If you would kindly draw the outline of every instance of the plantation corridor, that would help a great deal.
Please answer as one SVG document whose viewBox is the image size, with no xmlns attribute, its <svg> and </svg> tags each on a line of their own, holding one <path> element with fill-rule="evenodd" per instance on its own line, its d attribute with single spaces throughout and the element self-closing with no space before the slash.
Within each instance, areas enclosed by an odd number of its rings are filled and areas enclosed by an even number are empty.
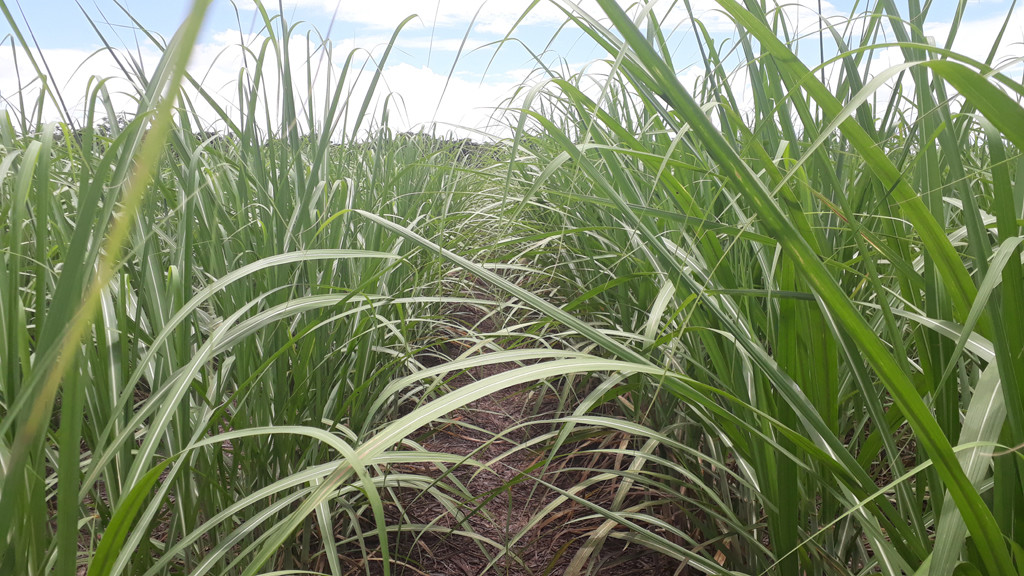
<svg viewBox="0 0 1024 576">
<path fill-rule="evenodd" d="M 83 93 L 68 93 L 50 70 L 79 65 L 39 46 L 21 11 L 0 0 L 12 55 L 0 81 L 18 83 L 0 101 L 0 576 L 1024 576 L 1024 83 L 1024 4 L 1020 1 L 816 0 L 568 1 L 502 0 L 502 31 L 482 24 L 435 43 L 441 4 L 431 25 L 410 15 L 368 47 L 351 45 L 336 28 L 291 19 L 302 8 L 397 10 L 391 1 L 300 6 L 237 0 L 229 50 L 211 50 L 201 31 L 214 0 L 197 0 L 172 38 L 148 30 L 118 1 L 139 49 L 120 49 L 82 6 L 115 78 L 88 77 Z M 425 46 L 447 67 L 444 90 L 470 90 L 459 64 L 516 66 L 488 125 L 454 128 L 436 117 L 410 130 L 400 124 L 422 95 L 390 93 L 388 73 L 422 73 L 401 59 Z M 224 86 L 194 63 L 232 59 Z"/>
<path fill-rule="evenodd" d="M 673 573 L 666 558 L 650 550 L 620 543 L 608 542 L 601 546 L 608 532 L 599 530 L 603 522 L 587 507 L 552 490 L 548 485 L 576 493 L 594 505 L 610 508 L 623 484 L 619 478 L 592 481 L 597 458 L 608 460 L 609 469 L 622 470 L 622 457 L 585 453 L 592 447 L 626 446 L 628 434 L 591 437 L 564 445 L 553 456 L 545 444 L 529 442 L 557 429 L 553 420 L 560 416 L 554 388 L 523 383 L 476 401 L 419 430 L 415 436 L 426 451 L 457 455 L 480 463 L 480 467 L 466 464 L 450 466 L 427 463 L 394 466 L 393 472 L 426 474 L 436 478 L 451 475 L 466 488 L 470 496 L 455 514 L 416 490 L 396 489 L 396 506 L 403 510 L 390 519 L 397 527 L 406 522 L 434 525 L 449 532 L 392 538 L 393 551 L 413 563 L 395 567 L 395 574 L 422 574 L 454 576 L 561 574 L 573 563 L 608 576 Z M 444 356 L 454 358 L 473 351 L 473 343 L 481 336 L 498 332 L 493 317 L 476 308 L 466 307 L 453 311 L 451 324 L 466 329 L 445 344 Z M 498 376 L 520 365 L 511 361 L 480 365 L 463 372 L 446 384 L 454 390 L 488 377 Z M 584 493 L 572 488 L 586 485 Z M 626 500 L 636 499 L 625 490 Z M 478 281 L 471 284 L 478 291 Z"/>
</svg>

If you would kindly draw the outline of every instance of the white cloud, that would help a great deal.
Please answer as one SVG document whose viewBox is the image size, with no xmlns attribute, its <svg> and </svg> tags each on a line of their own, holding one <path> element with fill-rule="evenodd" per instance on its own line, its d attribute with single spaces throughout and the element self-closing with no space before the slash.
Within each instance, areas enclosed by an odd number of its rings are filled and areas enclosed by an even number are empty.
<svg viewBox="0 0 1024 576">
<path fill-rule="evenodd" d="M 955 51 L 979 61 L 985 61 L 995 41 L 997 35 L 1006 20 L 1005 14 L 983 19 L 965 19 L 956 32 L 952 48 Z M 1019 60 L 1024 58 L 1024 11 L 1017 10 L 1010 15 L 1004 35 L 997 50 L 993 65 L 997 66 L 1020 64 Z M 925 26 L 925 34 L 934 38 L 938 45 L 944 45 L 951 29 L 951 23 L 930 23 Z"/>
<path fill-rule="evenodd" d="M 483 128 L 489 123 L 495 108 L 505 102 L 533 71 L 529 70 L 491 70 L 485 79 L 458 69 L 449 78 L 448 65 L 431 67 L 407 62 L 387 65 L 369 112 L 379 119 L 386 95 L 394 94 L 388 101 L 391 126 L 397 130 L 425 128 L 436 122 L 441 133 L 450 127 Z M 331 52 L 299 35 L 291 37 L 289 59 L 295 71 L 295 97 L 305 130 L 310 108 L 316 125 L 340 77 L 341 67 L 351 51 L 361 46 L 343 90 L 351 103 L 348 126 L 352 126 L 376 66 L 366 55 L 378 57 L 391 37 L 383 13 L 397 16 L 418 8 L 433 18 L 437 1 L 380 0 L 373 9 L 345 1 L 343 18 L 364 18 L 366 29 L 360 37 L 335 42 Z M 264 36 L 228 30 L 208 35 L 206 42 L 197 46 L 189 69 L 235 123 L 241 118 L 243 102 L 239 102 L 239 71 L 250 67 L 268 39 Z M 52 72 L 51 84 L 59 88 L 76 120 L 81 121 L 87 102 L 86 93 L 92 77 L 108 77 L 112 103 L 117 112 L 134 112 L 134 87 L 124 76 L 111 53 L 79 50 L 43 50 Z M 12 109 L 20 109 L 17 93 L 20 81 L 26 88 L 22 95 L 30 108 L 37 97 L 39 85 L 23 51 L 0 51 L 0 94 Z M 967 20 L 958 32 L 954 49 L 980 60 L 985 58 L 1003 19 Z M 280 112 L 281 88 L 274 57 L 267 58 L 257 116 L 262 123 L 268 108 L 274 117 Z M 410 33 L 400 36 L 395 51 L 434 50 L 452 52 L 460 47 L 463 37 L 451 38 Z M 1013 14 L 996 61 L 1024 57 L 1024 12 Z M 502 18 L 517 19 L 528 0 L 513 0 L 502 4 L 490 2 L 481 13 L 480 24 L 506 32 Z M 817 0 L 798 0 L 782 8 L 794 27 L 805 31 L 817 28 Z M 720 37 L 733 29 L 712 0 L 692 0 L 696 14 Z M 442 0 L 436 14 L 439 21 L 453 22 L 470 20 L 476 4 Z M 122 61 L 137 60 L 149 74 L 155 69 L 160 53 L 154 48 L 143 47 L 121 56 Z M 872 74 L 903 62 L 899 49 L 889 48 L 876 52 L 870 62 Z M 731 82 L 742 112 L 752 97 L 745 69 L 737 68 Z M 188 93 L 204 125 L 223 128 L 212 107 L 193 90 Z M 691 34 L 681 9 L 662 19 L 666 31 L 675 29 L 680 37 Z M 559 61 L 566 76 L 584 69 L 600 79 L 603 65 Z M 547 2 L 538 5 L 534 21 L 561 21 L 561 12 Z M 949 24 L 935 23 L 925 30 L 942 44 L 948 32 Z M 288 0 L 293 4 L 315 5 L 333 11 L 336 0 Z M 465 45 L 467 51 L 487 43 L 485 33 L 474 31 Z M 703 66 L 682 71 L 684 84 L 689 88 L 703 71 Z M 44 118 L 56 119 L 56 108 L 48 102 Z M 836 15 L 836 7 L 823 1 L 826 16 Z M 830 78 L 838 77 L 837 65 L 825 69 Z M 888 87 L 877 94 L 883 103 L 892 89 Z M 592 83 L 584 89 L 594 97 L 599 89 Z M 307 87 L 306 70 L 311 71 L 312 81 Z M 382 11 L 381 2 L 390 8 Z"/>
<path fill-rule="evenodd" d="M 43 56 L 49 71 L 43 70 L 48 85 L 55 88 L 63 97 L 63 101 L 73 116 L 84 117 L 88 103 L 87 92 L 93 91 L 97 85 L 95 78 L 109 78 L 104 85 L 109 93 L 113 107 L 118 111 L 135 111 L 134 99 L 136 92 L 118 64 L 118 59 L 105 50 L 97 52 L 71 49 L 43 50 Z M 26 102 L 30 110 L 34 110 L 39 97 L 42 81 L 36 74 L 25 52 L 19 49 L 0 52 L 0 96 L 8 109 L 20 110 L 22 101 Z M 136 63 L 140 65 L 147 71 L 153 71 L 160 56 L 153 50 L 144 50 L 133 54 Z M 44 119 L 57 119 L 57 109 L 51 101 L 47 100 L 44 105 Z M 118 58 L 130 71 L 133 66 L 131 58 L 122 53 Z M 106 114 L 101 106 L 97 113 L 101 117 Z M 45 63 L 37 59 L 41 67 Z"/>
<path fill-rule="evenodd" d="M 353 23 L 382 30 L 392 30 L 408 15 L 417 14 L 423 27 L 467 27 L 472 21 L 477 32 L 501 35 L 507 34 L 530 7 L 532 0 L 379 0 L 372 2 L 356 2 L 344 0 L 282 0 L 286 12 L 294 8 L 314 9 L 341 22 Z M 603 18 L 603 13 L 594 0 L 542 0 L 527 13 L 520 25 L 547 25 L 553 28 L 566 20 L 565 10 L 575 11 L 580 10 L 599 19 Z M 789 24 L 801 29 L 818 25 L 818 0 L 773 0 L 771 10 L 782 10 Z M 695 17 L 699 19 L 712 31 L 733 30 L 732 22 L 715 0 L 691 0 Z M 682 4 L 663 1 L 655 4 L 654 11 L 668 28 L 687 22 L 686 13 Z M 827 17 L 842 15 L 832 3 L 826 0 L 821 2 L 822 14 Z M 627 9 L 637 10 L 635 0 L 619 0 L 620 5 Z M 240 7 L 252 9 L 255 5 L 243 0 Z M 670 13 L 664 14 L 668 6 L 673 8 Z"/>
<path fill-rule="evenodd" d="M 456 52 L 460 50 L 464 53 L 468 53 L 483 48 L 494 41 L 490 39 L 470 37 L 465 40 L 461 37 L 443 38 L 433 38 L 420 36 L 406 37 L 400 36 L 396 43 L 396 49 L 405 50 L 429 50 L 437 52 Z"/>
<path fill-rule="evenodd" d="M 282 0 L 285 11 L 295 8 L 318 9 L 326 15 L 336 16 L 337 20 L 385 30 L 392 30 L 409 15 L 417 14 L 425 27 L 440 26 L 464 26 L 475 19 L 478 31 L 504 34 L 529 6 L 531 0 L 492 0 L 488 2 L 460 0 L 379 0 L 372 2 L 357 2 L 333 0 Z M 527 18 L 527 23 L 556 23 L 564 20 L 563 12 L 549 2 L 540 2 Z M 252 4 L 241 2 L 241 8 L 253 8 Z"/>
<path fill-rule="evenodd" d="M 439 122 L 438 132 L 443 133 L 451 129 L 465 136 L 467 131 L 456 128 L 484 129 L 490 124 L 498 106 L 512 96 L 514 89 L 524 80 L 511 74 L 499 79 L 493 77 L 483 83 L 454 74 L 450 79 L 424 66 L 416 67 L 405 63 L 387 67 L 384 74 L 389 90 L 399 96 L 394 111 L 399 114 L 398 124 L 405 129 L 427 128 L 433 122 Z"/>
<path fill-rule="evenodd" d="M 428 129 L 432 123 L 440 123 L 439 132 L 453 131 L 467 136 L 467 130 L 456 130 L 458 126 L 474 129 L 486 127 L 494 110 L 523 80 L 518 73 L 492 74 L 482 83 L 472 75 L 463 73 L 441 74 L 426 67 L 400 63 L 386 66 L 369 109 L 370 116 L 380 118 L 387 97 L 391 127 L 396 130 Z M 225 31 L 210 36 L 208 41 L 195 47 L 189 70 L 204 91 L 221 107 L 232 122 L 239 122 L 247 101 L 239 101 L 238 82 L 248 84 L 255 73 L 255 61 L 267 39 L 257 35 L 240 36 L 237 31 Z M 88 105 L 87 88 L 98 77 L 108 78 L 112 107 L 118 112 L 130 115 L 137 109 L 133 99 L 136 84 L 125 79 L 112 54 L 105 51 L 94 54 L 81 50 L 44 50 L 42 54 L 53 73 L 52 83 L 64 98 L 76 123 L 82 122 Z M 330 52 L 299 35 L 290 38 L 289 58 L 293 71 L 293 96 L 296 102 L 302 130 L 309 130 L 309 117 L 318 130 L 341 77 L 343 65 L 354 47 L 351 42 L 342 43 Z M 20 73 L 20 92 L 30 108 L 38 98 L 40 84 L 35 75 L 23 50 L 0 52 L 0 92 L 9 110 L 21 112 L 18 98 Z M 351 129 L 367 92 L 376 67 L 375 60 L 367 58 L 365 51 L 357 51 L 342 90 L 349 106 L 347 124 L 334 129 Z M 282 86 L 272 49 L 265 60 L 256 115 L 263 130 L 277 131 L 277 125 L 266 126 L 267 109 L 272 118 L 280 118 Z M 208 102 L 192 87 L 185 91 L 194 106 L 202 127 L 223 129 L 225 125 Z M 143 48 L 130 54 L 117 53 L 122 60 L 135 58 L 150 74 L 156 67 L 160 54 L 155 48 Z M 51 120 L 60 118 L 57 107 L 48 101 L 44 108 L 44 118 Z M 241 37 L 248 50 L 243 51 L 238 43 Z M 361 126 L 364 130 L 372 123 L 366 118 Z M 100 107 L 97 119 L 107 115 Z"/>
</svg>

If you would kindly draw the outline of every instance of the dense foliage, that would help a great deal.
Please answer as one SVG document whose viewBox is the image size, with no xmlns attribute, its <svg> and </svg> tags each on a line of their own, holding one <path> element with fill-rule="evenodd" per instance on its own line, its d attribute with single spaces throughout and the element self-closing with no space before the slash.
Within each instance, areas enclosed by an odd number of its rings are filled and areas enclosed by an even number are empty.
<svg viewBox="0 0 1024 576">
<path fill-rule="evenodd" d="M 550 450 L 577 437 L 615 431 L 628 441 L 594 449 L 629 463 L 605 472 L 635 497 L 588 504 L 581 489 L 562 492 L 608 522 L 586 538 L 569 567 L 582 572 L 609 533 L 672 557 L 691 571 L 714 574 L 1024 574 L 1024 270 L 1021 253 L 1024 195 L 1024 88 L 989 61 L 978 62 L 949 50 L 968 2 L 962 1 L 948 38 L 927 42 L 918 1 L 901 13 L 892 0 L 876 0 L 844 25 L 820 30 L 838 55 L 818 68 L 802 62 L 784 17 L 754 1 L 718 0 L 737 27 L 735 53 L 724 56 L 702 28 L 694 26 L 707 71 L 694 86 L 681 85 L 659 18 L 688 10 L 688 3 L 641 4 L 628 16 L 614 0 L 598 0 L 604 14 L 589 14 L 565 2 L 566 16 L 610 56 L 599 94 L 582 88 L 596 78 L 555 76 L 522 90 L 510 138 L 486 145 L 392 132 L 368 113 L 374 95 L 350 102 L 343 89 L 347 65 L 324 101 L 294 102 L 296 72 L 284 57 L 241 77 L 242 117 L 220 111 L 224 132 L 206 134 L 187 94 L 209 95 L 184 69 L 204 12 L 201 4 L 164 51 L 162 65 L 147 77 L 136 67 L 138 111 L 101 126 L 102 109 L 116 118 L 103 83 L 92 85 L 85 124 L 39 122 L 41 102 L 8 112 L 0 125 L 0 358 L 0 574 L 248 574 L 300 570 L 323 557 L 334 575 L 353 572 L 345 560 L 376 552 L 390 568 L 386 506 L 399 483 L 455 511 L 469 494 L 455 479 L 388 472 L 395 463 L 426 461 L 468 466 L 483 464 L 421 449 L 415 431 L 479 397 L 519 383 L 541 381 L 564 400 L 556 428 L 541 439 Z M 507 321 L 498 335 L 455 324 L 449 311 L 467 305 Z M 445 380 L 471 366 L 505 362 L 519 367 L 453 390 Z M 866 64 L 882 45 L 889 33 L 908 64 L 869 73 Z M 284 23 L 266 12 L 264 52 L 288 54 Z M 272 106 L 260 97 L 260 83 L 273 74 L 285 96 Z M 464 354 L 439 356 L 437 342 L 454 337 L 467 342 Z M 875 101 L 887 79 L 893 94 Z M 742 76 L 749 94 L 730 88 Z M 410 522 L 402 530 L 439 530 Z"/>
</svg>

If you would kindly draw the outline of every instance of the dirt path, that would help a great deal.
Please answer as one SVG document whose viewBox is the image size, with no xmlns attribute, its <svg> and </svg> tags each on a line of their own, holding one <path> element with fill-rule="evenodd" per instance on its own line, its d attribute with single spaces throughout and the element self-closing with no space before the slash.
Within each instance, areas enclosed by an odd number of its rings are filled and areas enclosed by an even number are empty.
<svg viewBox="0 0 1024 576">
<path fill-rule="evenodd" d="M 460 512 L 468 517 L 462 524 L 433 497 L 420 496 L 418 489 L 402 492 L 393 510 L 404 509 L 404 522 L 438 527 L 425 533 L 415 529 L 399 533 L 390 547 L 401 561 L 392 565 L 398 575 L 463 576 L 500 575 L 511 576 L 564 575 L 577 552 L 604 521 L 584 506 L 568 499 L 543 514 L 538 514 L 558 497 L 544 482 L 566 490 L 587 479 L 591 468 L 620 469 L 629 464 L 584 453 L 598 446 L 623 443 L 623 437 L 590 438 L 567 445 L 545 466 L 550 449 L 546 441 L 532 449 L 510 450 L 552 430 L 551 424 L 529 423 L 556 417 L 557 403 L 550 388 L 523 384 L 474 402 L 415 436 L 426 450 L 469 456 L 480 462 L 494 462 L 488 471 L 469 465 L 456 466 L 444 480 L 461 482 L 472 496 Z M 590 560 L 591 575 L 673 574 L 664 557 L 612 536 Z M 515 363 L 501 363 L 477 367 L 454 378 L 449 385 L 454 388 L 518 367 Z M 617 480 L 594 484 L 579 494 L 589 501 L 610 505 L 619 484 Z M 460 311 L 462 324 L 486 333 L 496 328 L 479 312 Z M 407 467 L 405 471 L 442 477 L 442 468 L 434 464 Z M 447 357 L 458 356 L 458 341 L 448 343 Z M 468 533 L 490 542 L 475 541 Z"/>
</svg>

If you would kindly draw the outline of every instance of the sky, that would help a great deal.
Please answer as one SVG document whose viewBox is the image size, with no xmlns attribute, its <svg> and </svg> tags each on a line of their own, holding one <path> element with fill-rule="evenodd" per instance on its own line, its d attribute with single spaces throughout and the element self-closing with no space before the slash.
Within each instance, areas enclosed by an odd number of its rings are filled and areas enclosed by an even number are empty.
<svg viewBox="0 0 1024 576">
<path fill-rule="evenodd" d="M 424 130 L 475 136 L 475 130 L 502 131 L 494 111 L 516 94 L 516 87 L 541 81 L 538 60 L 563 74 L 604 69 L 593 61 L 608 57 L 574 26 L 564 26 L 565 14 L 550 0 L 541 0 L 513 31 L 513 41 L 499 45 L 530 5 L 530 0 L 281 0 L 267 3 L 270 13 L 281 13 L 291 28 L 291 60 L 298 69 L 312 71 L 312 107 L 320 106 L 347 56 L 355 50 L 357 63 L 367 63 L 367 69 L 351 87 L 356 96 L 365 90 L 375 62 L 380 58 L 397 26 L 409 15 L 419 15 L 401 30 L 385 68 L 373 109 L 379 118 L 387 94 L 388 124 L 397 130 Z M 141 29 L 168 40 L 189 11 L 191 3 L 183 0 L 4 0 L 18 27 L 44 57 L 54 85 L 58 86 L 73 115 L 83 114 L 91 77 L 124 76 L 104 47 L 105 43 L 144 65 L 148 74 L 155 68 L 160 53 Z M 235 84 L 244 62 L 240 44 L 257 50 L 268 34 L 254 0 L 214 0 L 190 64 L 190 71 L 226 110 L 239 114 Z M 5 17 L 0 23 L 0 106 L 19 111 L 39 91 L 34 72 L 10 35 L 11 26 Z M 970 0 L 954 49 L 983 61 L 1010 8 L 1010 0 Z M 680 77 L 691 82 L 703 72 L 691 27 L 680 4 L 670 10 L 671 0 L 657 3 Z M 778 0 L 798 30 L 817 30 L 819 3 L 825 18 L 848 16 L 852 9 L 863 10 L 864 0 Z M 690 0 L 697 16 L 720 42 L 727 46 L 734 30 L 712 0 Z M 1015 8 L 997 60 L 1024 58 L 1024 7 Z M 942 44 L 948 32 L 955 1 L 933 0 L 926 33 Z M 134 110 L 127 84 L 110 83 L 111 99 L 118 111 Z M 876 53 L 877 70 L 901 61 L 898 49 Z M 199 116 L 214 130 L 220 124 L 212 108 L 198 101 Z M 802 46 L 810 64 L 818 63 L 816 36 Z M 582 0 L 583 7 L 595 14 L 600 14 L 593 0 Z M 43 109 L 46 119 L 55 119 L 56 111 L 49 105 Z M 333 48 L 329 55 L 321 47 L 327 38 Z M 906 0 L 897 0 L 904 14 Z M 310 103 L 308 92 L 299 99 Z M 1010 70 L 1022 69 L 1019 61 Z"/>
</svg>

